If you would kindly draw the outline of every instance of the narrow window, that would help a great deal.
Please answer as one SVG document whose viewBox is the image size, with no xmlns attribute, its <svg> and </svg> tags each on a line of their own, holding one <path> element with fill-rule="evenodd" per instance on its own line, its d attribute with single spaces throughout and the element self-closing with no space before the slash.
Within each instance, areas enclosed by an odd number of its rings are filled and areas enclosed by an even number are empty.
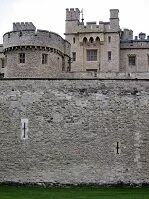
<svg viewBox="0 0 149 199">
<path fill-rule="evenodd" d="M 25 140 L 26 139 L 28 138 L 28 119 L 21 119 L 21 139 Z"/>
<path fill-rule="evenodd" d="M 48 54 L 42 54 L 42 64 L 47 64 Z"/>
<path fill-rule="evenodd" d="M 3 68 L 4 68 L 5 62 L 4 63 L 4 58 L 1 59 L 2 67 Z"/>
<path fill-rule="evenodd" d="M 111 36 L 108 36 L 108 41 L 110 44 L 111 40 Z"/>
<path fill-rule="evenodd" d="M 19 53 L 19 63 L 25 63 L 25 53 Z"/>
<path fill-rule="evenodd" d="M 72 52 L 72 60 L 75 61 L 76 61 L 76 52 Z"/>
<path fill-rule="evenodd" d="M 19 36 L 22 37 L 22 32 L 20 30 Z"/>
<path fill-rule="evenodd" d="M 136 64 L 136 55 L 129 55 L 128 58 L 128 65 L 133 66 L 137 65 Z"/>
<path fill-rule="evenodd" d="M 147 60 L 149 66 L 149 55 L 147 55 Z"/>
<path fill-rule="evenodd" d="M 87 50 L 87 61 L 97 61 L 97 50 Z"/>
<path fill-rule="evenodd" d="M 5 66 L 7 66 L 7 55 L 5 55 Z"/>
<path fill-rule="evenodd" d="M 108 51 L 108 61 L 112 60 L 111 59 L 111 51 Z"/>
<path fill-rule="evenodd" d="M 73 37 L 73 43 L 75 43 L 75 37 Z"/>
<path fill-rule="evenodd" d="M 119 143 L 120 142 L 117 142 L 116 149 L 116 153 L 119 154 L 119 148 L 120 150 Z"/>
</svg>

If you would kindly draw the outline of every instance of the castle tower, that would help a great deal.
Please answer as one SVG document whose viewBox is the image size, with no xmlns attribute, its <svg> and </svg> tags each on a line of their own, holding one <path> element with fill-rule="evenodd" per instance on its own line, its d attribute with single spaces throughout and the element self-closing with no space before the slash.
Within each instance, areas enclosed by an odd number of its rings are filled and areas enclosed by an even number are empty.
<svg viewBox="0 0 149 199">
<path fill-rule="evenodd" d="M 68 33 L 73 33 L 77 32 L 79 21 L 80 23 L 80 10 L 78 8 L 74 9 L 75 8 L 69 8 L 71 9 L 66 9 L 66 18 L 65 31 L 66 35 Z"/>
<path fill-rule="evenodd" d="M 23 22 L 19 23 L 13 23 L 13 31 L 8 32 L 4 34 L 3 39 L 3 49 L 5 56 L 6 63 L 5 72 L 5 77 L 49 77 L 47 78 L 54 77 L 58 77 L 62 73 L 70 70 L 70 66 L 69 62 L 70 58 L 70 44 L 59 35 L 56 33 L 45 30 L 39 30 L 30 22 Z"/>
<path fill-rule="evenodd" d="M 114 72 L 119 72 L 119 59 L 120 43 L 119 30 L 120 32 L 119 23 L 119 9 L 110 9 L 110 21 L 106 22 L 99 21 L 99 23 L 93 22 L 88 22 L 87 21 L 85 25 L 83 21 L 84 20 L 80 21 L 80 11 L 78 8 L 74 9 L 66 9 L 66 26 L 65 33 L 66 39 L 71 45 L 71 56 L 72 58 L 71 71 L 81 71 L 97 73 Z"/>
</svg>

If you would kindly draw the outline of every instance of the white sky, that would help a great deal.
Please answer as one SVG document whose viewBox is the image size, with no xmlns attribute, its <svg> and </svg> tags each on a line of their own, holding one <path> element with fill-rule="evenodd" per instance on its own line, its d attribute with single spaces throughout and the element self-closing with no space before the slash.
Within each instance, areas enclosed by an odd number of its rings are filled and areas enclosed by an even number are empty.
<svg viewBox="0 0 149 199">
<path fill-rule="evenodd" d="M 149 0 L 140 0 L 142 1 L 134 0 L 90 0 L 92 1 L 86 0 L 28 0 L 0 0 L 0 43 L 2 43 L 2 37 L 4 33 L 12 30 L 12 22 L 33 22 L 37 29 L 43 29 L 55 32 L 59 34 L 64 37 L 63 33 L 65 32 L 65 8 L 75 8 L 84 9 L 84 16 L 85 22 L 90 21 L 109 21 L 109 17 L 110 15 L 109 10 L 114 8 L 119 9 L 120 25 L 122 29 L 125 28 L 132 29 L 134 32 L 134 36 L 139 34 L 140 32 L 144 32 L 149 36 L 149 22 L 148 24 L 149 16 Z"/>
</svg>

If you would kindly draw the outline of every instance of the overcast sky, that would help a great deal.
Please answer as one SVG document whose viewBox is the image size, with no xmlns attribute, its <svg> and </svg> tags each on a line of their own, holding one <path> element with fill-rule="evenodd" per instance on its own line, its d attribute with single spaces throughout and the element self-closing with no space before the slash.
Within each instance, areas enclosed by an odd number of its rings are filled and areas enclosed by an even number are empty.
<svg viewBox="0 0 149 199">
<path fill-rule="evenodd" d="M 0 0 L 0 43 L 2 43 L 2 38 L 4 33 L 12 30 L 12 22 L 33 22 L 37 29 L 43 29 L 52 31 L 57 33 L 64 37 L 63 33 L 65 32 L 65 8 L 75 8 L 84 9 L 84 16 L 85 22 L 90 21 L 109 21 L 109 10 L 114 8 L 119 9 L 120 25 L 122 29 L 125 28 L 132 29 L 134 32 L 134 36 L 139 34 L 140 32 L 144 32 L 149 36 L 149 0 L 140 0 L 142 1 L 134 0 L 90 0 L 92 1 L 86 0 L 27 0 Z"/>
</svg>

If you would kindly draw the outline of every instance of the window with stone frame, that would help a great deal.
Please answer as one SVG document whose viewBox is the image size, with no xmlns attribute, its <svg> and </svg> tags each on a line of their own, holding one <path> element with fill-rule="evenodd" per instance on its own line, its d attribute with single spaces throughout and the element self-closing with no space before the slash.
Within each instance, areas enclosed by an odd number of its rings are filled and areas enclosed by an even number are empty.
<svg viewBox="0 0 149 199">
<path fill-rule="evenodd" d="M 1 65 L 3 69 L 5 66 L 5 59 L 3 58 L 1 58 Z"/>
<path fill-rule="evenodd" d="M 25 53 L 19 53 L 19 63 L 25 63 Z"/>
<path fill-rule="evenodd" d="M 135 66 L 136 64 L 136 55 L 128 55 L 128 65 L 131 66 Z"/>
<path fill-rule="evenodd" d="M 87 61 L 97 61 L 97 50 L 95 49 L 89 49 L 91 50 L 87 50 Z"/>
<path fill-rule="evenodd" d="M 73 37 L 73 42 L 75 45 L 75 37 Z"/>
<path fill-rule="evenodd" d="M 111 40 L 111 36 L 108 36 L 108 41 L 110 44 Z"/>
<path fill-rule="evenodd" d="M 76 61 L 76 52 L 72 52 L 72 61 Z"/>
<path fill-rule="evenodd" d="M 112 60 L 111 59 L 112 54 L 111 51 L 108 51 L 108 61 Z"/>
<path fill-rule="evenodd" d="M 42 54 L 42 64 L 47 64 L 48 60 L 48 54 Z"/>
<path fill-rule="evenodd" d="M 7 66 L 7 55 L 5 55 L 4 61 L 4 65 Z"/>
</svg>

